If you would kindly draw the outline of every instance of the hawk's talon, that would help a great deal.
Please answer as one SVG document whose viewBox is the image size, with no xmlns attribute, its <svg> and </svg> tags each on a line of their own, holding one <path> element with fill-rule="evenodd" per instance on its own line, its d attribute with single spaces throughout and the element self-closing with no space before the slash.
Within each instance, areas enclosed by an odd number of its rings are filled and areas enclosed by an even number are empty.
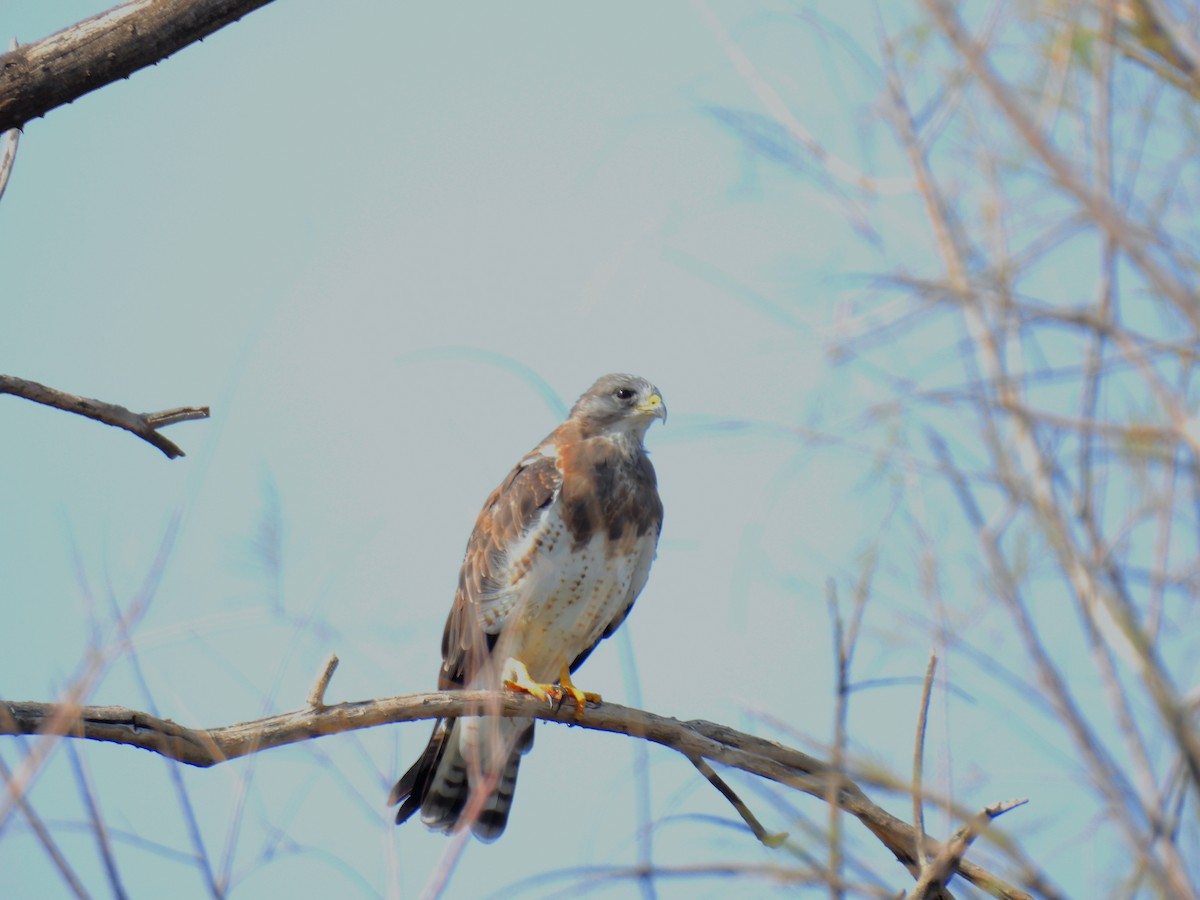
<svg viewBox="0 0 1200 900">
<path fill-rule="evenodd" d="M 519 660 L 510 658 L 504 668 L 503 686 L 512 691 L 529 694 L 544 702 L 551 704 L 562 699 L 563 693 L 556 685 L 542 684 L 533 680 L 524 664 Z"/>
<path fill-rule="evenodd" d="M 600 704 L 602 699 L 600 694 L 580 690 L 571 680 L 569 668 L 565 663 L 562 668 L 560 678 L 561 692 L 565 701 L 566 694 L 570 696 L 576 705 L 575 718 L 581 720 L 588 701 Z"/>
<path fill-rule="evenodd" d="M 523 684 L 515 681 L 507 680 L 502 684 L 505 688 L 518 693 L 525 693 L 551 705 L 562 700 L 562 692 L 551 685 L 539 685 L 535 683 Z"/>
</svg>

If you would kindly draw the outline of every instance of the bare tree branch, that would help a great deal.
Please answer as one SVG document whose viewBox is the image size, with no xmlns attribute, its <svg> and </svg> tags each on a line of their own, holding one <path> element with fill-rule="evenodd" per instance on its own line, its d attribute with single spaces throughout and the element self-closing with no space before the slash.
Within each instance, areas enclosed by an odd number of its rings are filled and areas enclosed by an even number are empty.
<svg viewBox="0 0 1200 900">
<path fill-rule="evenodd" d="M 122 406 L 71 394 L 31 381 L 0 374 L 0 394 L 9 394 L 89 418 L 129 431 L 158 448 L 170 459 L 186 455 L 179 447 L 158 433 L 157 429 L 183 421 L 208 418 L 210 414 L 209 407 L 182 407 L 154 413 L 136 414 Z"/>
<path fill-rule="evenodd" d="M 928 858 L 922 837 L 925 825 L 923 791 L 923 775 L 926 728 L 933 681 L 939 657 L 931 651 L 923 683 L 913 757 L 913 819 L 917 842 L 917 864 L 924 868 L 927 864 Z"/>
<path fill-rule="evenodd" d="M 1159 293 L 1169 300 L 1194 328 L 1200 327 L 1200 308 L 1193 291 L 1159 263 L 1149 251 L 1155 238 L 1142 227 L 1130 221 L 1100 192 L 1087 183 L 1073 165 L 1053 148 L 1017 99 L 1016 93 L 1008 88 L 990 63 L 983 47 L 970 37 L 960 17 L 944 0 L 923 0 L 923 4 L 945 37 L 962 57 L 972 73 L 1006 117 L 1014 131 L 1043 163 L 1055 179 L 1055 183 L 1083 207 L 1097 226 L 1116 242 Z"/>
<path fill-rule="evenodd" d="M 129 895 L 124 886 L 113 850 L 110 831 L 100 811 L 96 794 L 84 765 L 74 744 L 68 744 L 69 758 L 97 847 L 98 854 L 103 862 L 110 892 L 116 900 L 127 900 Z"/>
<path fill-rule="evenodd" d="M 1126 13 L 1132 20 L 1130 24 L 1135 37 L 1145 48 L 1174 67 L 1190 80 L 1190 87 L 1194 95 L 1200 90 L 1200 48 L 1185 26 L 1177 22 L 1161 0 L 1135 0 L 1128 5 Z"/>
<path fill-rule="evenodd" d="M 837 776 L 840 807 L 858 818 L 910 871 L 917 872 L 915 829 L 872 802 L 858 785 L 820 759 L 769 740 L 703 720 L 682 721 L 610 703 L 588 707 L 582 721 L 577 720 L 574 704 L 551 705 L 515 692 L 456 691 L 417 694 L 302 709 L 217 728 L 195 729 L 124 707 L 73 707 L 66 717 L 56 703 L 0 701 L 0 734 L 37 734 L 48 727 L 65 736 L 136 746 L 187 764 L 204 768 L 264 750 L 328 735 L 380 725 L 424 719 L 485 715 L 528 717 L 643 738 L 679 752 L 691 760 L 704 759 L 744 771 L 826 800 L 828 778 Z M 997 898 L 1032 900 L 1031 896 L 975 864 L 963 860 L 958 873 Z M 940 853 L 943 845 L 927 835 L 923 838 L 931 853 Z"/>
<path fill-rule="evenodd" d="M 269 0 L 133 0 L 78 23 L 41 40 L 0 56 L 0 131 L 23 127 L 27 122 L 99 88 L 167 58 L 185 46 L 198 41 L 271 1 Z"/>
<path fill-rule="evenodd" d="M 767 846 L 773 848 L 782 846 L 789 836 L 786 832 L 774 833 L 768 832 L 746 804 L 732 788 L 716 772 L 706 761 L 697 756 L 690 759 L 697 769 L 729 802 L 739 814 L 758 840 Z"/>
<path fill-rule="evenodd" d="M 951 839 L 944 844 L 934 859 L 923 868 L 919 879 L 907 896 L 906 900 L 929 900 L 937 895 L 953 876 L 964 854 L 971 844 L 994 818 L 1029 801 L 1023 799 L 998 802 L 986 808 L 971 820 L 958 828 Z"/>
<path fill-rule="evenodd" d="M 90 896 L 53 838 L 49 829 L 24 796 L 17 796 L 16 805 L 27 820 L 34 834 L 73 895 L 84 900 Z M 14 775 L 4 761 L 0 758 L 0 780 L 10 784 Z"/>
<path fill-rule="evenodd" d="M 334 673 L 339 664 L 339 659 L 337 655 L 331 653 L 323 664 L 308 697 L 308 705 L 314 709 L 323 709 L 326 705 L 324 700 L 326 691 Z"/>
</svg>

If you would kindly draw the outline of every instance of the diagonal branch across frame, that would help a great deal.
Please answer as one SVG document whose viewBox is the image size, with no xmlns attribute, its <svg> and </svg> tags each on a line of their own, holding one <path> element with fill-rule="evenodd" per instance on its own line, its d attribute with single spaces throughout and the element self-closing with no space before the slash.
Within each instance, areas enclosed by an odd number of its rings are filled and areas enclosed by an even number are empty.
<svg viewBox="0 0 1200 900">
<path fill-rule="evenodd" d="M 231 725 L 207 729 L 189 727 L 122 706 L 78 706 L 63 736 L 132 745 L 201 769 L 264 750 L 329 735 L 381 725 L 426 719 L 483 715 L 528 717 L 641 738 L 675 750 L 691 759 L 709 760 L 788 786 L 825 801 L 832 768 L 821 759 L 772 741 L 704 720 L 684 721 L 606 702 L 588 708 L 580 721 L 572 704 L 552 705 L 515 692 L 454 691 L 425 693 L 304 708 Z M 858 818 L 914 875 L 920 871 L 916 864 L 916 835 L 913 827 L 875 804 L 856 783 L 840 774 L 838 798 L 841 808 Z M 40 734 L 54 721 L 61 708 L 56 703 L 0 701 L 0 734 Z M 1031 900 L 1030 895 L 968 860 L 960 861 L 957 873 L 992 895 L 1009 900 Z M 923 840 L 930 853 L 937 854 L 942 844 L 927 835 Z"/>
<path fill-rule="evenodd" d="M 166 58 L 266 4 L 272 0 L 130 0 L 37 41 L 21 45 L 0 57 L 0 131 L 23 127 L 28 121 Z"/>
</svg>

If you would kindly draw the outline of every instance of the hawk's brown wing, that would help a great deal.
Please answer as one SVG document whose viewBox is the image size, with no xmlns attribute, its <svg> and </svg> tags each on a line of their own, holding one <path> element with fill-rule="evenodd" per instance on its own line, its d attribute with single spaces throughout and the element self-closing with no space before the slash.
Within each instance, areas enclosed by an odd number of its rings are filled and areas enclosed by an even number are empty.
<svg viewBox="0 0 1200 900">
<path fill-rule="evenodd" d="M 496 596 L 520 578 L 519 567 L 512 562 L 510 551 L 552 506 L 562 482 L 553 451 L 542 452 L 553 441 L 553 434 L 538 449 L 526 456 L 488 497 L 469 540 L 456 594 L 442 637 L 443 662 L 439 679 L 439 690 L 462 689 L 469 685 L 495 644 L 508 611 Z M 455 718 L 438 721 L 423 753 L 393 788 L 388 804 L 400 804 L 395 821 L 401 823 L 420 809 L 427 826 L 448 832 L 456 826 L 469 796 L 467 761 L 462 757 L 455 734 Z M 530 749 L 533 738 L 532 721 L 507 720 L 503 727 L 514 730 L 509 759 L 496 785 L 495 792 L 471 827 L 482 840 L 493 840 L 504 830 L 521 755 Z"/>
<path fill-rule="evenodd" d="M 562 481 L 555 454 L 542 452 L 555 439 L 552 434 L 539 448 L 525 457 L 487 499 L 469 540 L 454 601 L 444 631 L 442 645 L 443 661 L 439 681 L 439 689 L 461 689 L 469 684 L 494 645 L 505 622 L 511 599 L 508 592 L 522 576 L 521 560 L 513 559 L 510 552 L 547 512 L 559 493 Z"/>
</svg>

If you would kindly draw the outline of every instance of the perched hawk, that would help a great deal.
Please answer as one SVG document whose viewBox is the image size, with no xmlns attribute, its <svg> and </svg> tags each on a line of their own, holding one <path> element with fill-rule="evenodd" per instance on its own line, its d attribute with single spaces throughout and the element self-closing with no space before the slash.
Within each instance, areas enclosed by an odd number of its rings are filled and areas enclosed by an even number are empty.
<svg viewBox="0 0 1200 900">
<path fill-rule="evenodd" d="M 499 684 L 546 699 L 570 695 L 581 714 L 586 700 L 600 697 L 577 690 L 569 678 L 598 644 L 622 623 L 647 579 L 663 520 L 655 473 L 643 446 L 644 433 L 655 418 L 667 419 L 659 389 L 640 377 L 616 374 L 602 377 L 576 402 L 566 421 L 520 461 L 484 504 L 468 543 L 456 594 L 443 635 L 439 690 L 496 688 Z M 534 719 L 472 717 L 439 720 L 424 752 L 393 788 L 388 804 L 400 804 L 395 821 L 402 824 L 418 810 L 428 827 L 450 834 L 464 820 L 480 840 L 493 841 L 503 832 L 510 810 L 520 759 L 532 746 Z"/>
</svg>

